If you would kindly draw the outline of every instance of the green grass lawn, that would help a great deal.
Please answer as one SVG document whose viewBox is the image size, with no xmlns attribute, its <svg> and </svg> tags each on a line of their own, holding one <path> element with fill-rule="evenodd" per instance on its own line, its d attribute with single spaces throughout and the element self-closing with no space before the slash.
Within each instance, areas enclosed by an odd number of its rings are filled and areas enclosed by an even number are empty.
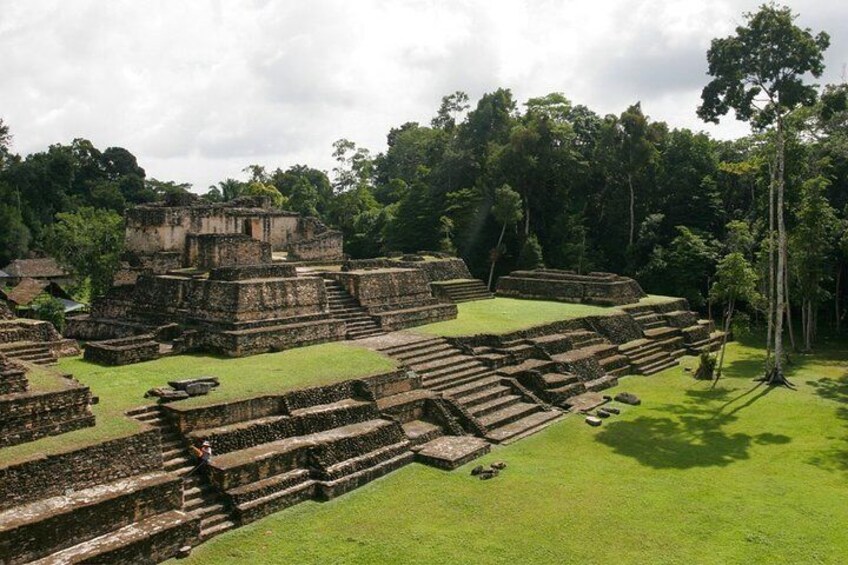
<svg viewBox="0 0 848 565">
<path fill-rule="evenodd" d="M 751 380 L 762 370 L 762 350 L 750 345 L 731 345 L 724 377 L 715 390 L 677 367 L 651 377 L 625 377 L 617 389 L 632 391 L 643 399 L 642 407 L 628 407 L 599 428 L 590 428 L 576 415 L 451 473 L 414 464 L 329 503 L 304 503 L 223 535 L 195 549 L 187 563 L 660 563 L 844 563 L 848 550 L 848 349 L 844 344 L 826 344 L 816 356 L 796 357 L 790 375 L 798 390 L 760 386 Z M 472 466 L 500 459 L 509 467 L 495 480 L 480 481 L 468 476 Z M 692 366 L 696 360 L 686 357 L 684 365 Z"/>
<path fill-rule="evenodd" d="M 182 405 L 198 405 L 285 391 L 293 389 L 331 383 L 393 370 L 397 365 L 391 359 L 365 349 L 340 343 L 330 343 L 279 352 L 235 359 L 201 355 L 182 355 L 121 367 L 106 367 L 87 362 L 80 357 L 61 359 L 59 369 L 71 373 L 80 381 L 90 387 L 93 395 L 98 396 L 101 401 L 92 408 L 96 418 L 96 426 L 0 450 L 0 464 L 7 464 L 40 454 L 49 454 L 98 442 L 132 433 L 140 427 L 137 422 L 124 416 L 124 412 L 131 408 L 153 403 L 156 399 L 144 399 L 144 393 L 151 388 L 166 385 L 167 381 L 202 376 L 218 376 L 222 384 L 209 395 L 181 401 Z M 32 382 L 40 388 L 49 386 L 50 380 L 39 369 Z"/>
<path fill-rule="evenodd" d="M 493 334 L 502 334 L 556 321 L 592 315 L 601 315 L 620 311 L 615 308 L 572 303 L 504 298 L 499 297 L 491 300 L 481 300 L 458 304 L 458 315 L 456 319 L 414 328 L 410 331 L 447 337 L 472 335 L 484 333 Z"/>
</svg>

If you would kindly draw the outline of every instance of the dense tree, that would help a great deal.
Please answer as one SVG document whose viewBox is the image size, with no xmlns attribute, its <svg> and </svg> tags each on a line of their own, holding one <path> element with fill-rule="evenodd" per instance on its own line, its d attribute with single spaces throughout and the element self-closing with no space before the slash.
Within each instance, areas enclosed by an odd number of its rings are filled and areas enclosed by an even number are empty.
<svg viewBox="0 0 848 565">
<path fill-rule="evenodd" d="M 777 232 L 774 321 L 774 363 L 767 376 L 770 384 L 787 384 L 783 369 L 783 335 L 787 237 L 784 214 L 785 190 L 786 116 L 797 107 L 812 104 L 816 97 L 815 87 L 804 83 L 805 74 L 820 77 L 824 69 L 822 52 L 829 46 L 829 37 L 824 31 L 814 36 L 810 30 L 797 27 L 790 8 L 770 4 L 762 6 L 756 13 L 746 14 L 746 25 L 737 27 L 735 35 L 713 40 L 707 55 L 710 75 L 715 78 L 704 88 L 698 113 L 704 120 L 716 122 L 732 108 L 738 119 L 751 122 L 757 130 L 774 126 L 775 138 L 774 169 L 773 173 Z"/>
<path fill-rule="evenodd" d="M 710 290 L 710 299 L 725 305 L 723 329 L 724 333 L 715 374 L 714 386 L 720 378 L 724 362 L 726 346 L 738 302 L 746 302 L 750 304 L 756 304 L 758 300 L 756 272 L 742 253 L 735 251 L 724 256 L 717 266 L 715 280 Z"/>
<path fill-rule="evenodd" d="M 504 236 L 508 227 L 513 225 L 520 221 L 522 216 L 521 203 L 520 195 L 513 190 L 509 185 L 503 185 L 496 189 L 492 209 L 492 214 L 499 225 L 501 225 L 501 229 L 496 246 L 491 251 L 490 268 L 488 280 L 488 287 L 491 291 L 492 288 L 495 265 L 499 257 L 502 253 L 501 248 Z"/>
<path fill-rule="evenodd" d="M 118 214 L 112 211 L 89 208 L 82 208 L 74 213 L 66 212 L 57 214 L 57 222 L 48 229 L 45 238 L 45 248 L 81 282 L 87 278 L 90 282 L 92 297 L 102 296 L 110 288 L 114 274 L 118 267 L 123 244 L 123 220 Z"/>
</svg>

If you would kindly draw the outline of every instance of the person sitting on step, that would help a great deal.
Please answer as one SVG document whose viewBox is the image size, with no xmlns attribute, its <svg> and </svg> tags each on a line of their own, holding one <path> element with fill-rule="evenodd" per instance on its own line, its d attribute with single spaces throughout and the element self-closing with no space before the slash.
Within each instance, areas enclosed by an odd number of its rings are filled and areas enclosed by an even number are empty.
<svg viewBox="0 0 848 565">
<path fill-rule="evenodd" d="M 196 471 L 203 470 L 207 467 L 211 460 L 212 454 L 212 449 L 210 441 L 204 441 L 200 449 L 195 446 L 190 446 L 199 460 L 198 464 L 188 473 L 186 475 L 187 478 L 196 472 Z"/>
</svg>

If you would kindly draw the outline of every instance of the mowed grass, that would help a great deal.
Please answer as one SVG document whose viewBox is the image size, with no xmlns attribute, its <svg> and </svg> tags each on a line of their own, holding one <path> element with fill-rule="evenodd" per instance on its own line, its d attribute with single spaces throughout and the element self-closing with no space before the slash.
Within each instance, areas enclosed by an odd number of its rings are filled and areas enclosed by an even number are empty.
<svg viewBox="0 0 848 565">
<path fill-rule="evenodd" d="M 128 409 L 154 403 L 155 399 L 144 399 L 145 392 L 153 387 L 166 386 L 168 381 L 203 376 L 218 376 L 222 385 L 208 395 L 180 401 L 182 405 L 198 405 L 281 392 L 293 389 L 332 383 L 393 370 L 397 364 L 389 358 L 362 348 L 339 343 L 331 343 L 236 359 L 202 355 L 181 355 L 122 367 L 106 367 L 87 362 L 80 357 L 61 359 L 59 366 L 60 371 L 71 373 L 81 382 L 89 386 L 100 402 L 91 408 L 96 417 L 96 426 L 0 450 L 0 466 L 41 454 L 51 454 L 130 434 L 139 429 L 140 424 L 124 415 Z M 40 387 L 47 386 L 50 380 L 40 373 L 36 378 Z"/>
<path fill-rule="evenodd" d="M 574 415 L 540 433 L 508 446 L 451 473 L 413 464 L 329 503 L 307 502 L 225 534 L 195 549 L 186 563 L 464 563 L 845 563 L 848 547 L 848 357 L 845 342 L 826 344 L 817 355 L 793 358 L 791 377 L 798 390 L 772 389 L 752 382 L 761 370 L 763 349 L 750 345 L 731 344 L 724 377 L 714 390 L 677 366 L 653 377 L 627 377 L 616 390 L 636 392 L 644 401 L 640 407 L 628 407 L 599 428 L 591 428 Z M 496 479 L 482 482 L 468 475 L 474 465 L 503 459 L 509 467 Z M 696 361 L 686 357 L 684 365 L 692 367 Z"/>
<path fill-rule="evenodd" d="M 480 334 L 502 334 L 556 321 L 595 315 L 603 315 L 620 311 L 614 308 L 599 306 L 548 301 L 527 300 L 498 297 L 490 300 L 481 300 L 458 304 L 458 315 L 456 319 L 411 329 L 415 332 L 446 337 L 466 336 Z"/>
</svg>

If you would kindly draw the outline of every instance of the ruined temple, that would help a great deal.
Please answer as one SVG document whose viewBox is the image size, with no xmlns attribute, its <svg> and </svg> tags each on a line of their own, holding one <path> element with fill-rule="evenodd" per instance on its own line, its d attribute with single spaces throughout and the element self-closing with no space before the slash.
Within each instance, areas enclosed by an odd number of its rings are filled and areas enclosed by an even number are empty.
<svg viewBox="0 0 848 565">
<path fill-rule="evenodd" d="M 362 338 L 415 325 L 455 318 L 457 310 L 452 302 L 434 297 L 426 271 L 397 265 L 390 268 L 358 269 L 340 272 L 342 236 L 314 219 L 271 208 L 265 200 L 252 198 L 214 205 L 178 202 L 140 206 L 128 212 L 125 264 L 108 295 L 92 304 L 90 315 L 70 319 L 67 334 L 88 341 L 85 358 L 106 364 L 124 364 L 153 359 L 170 352 L 209 351 L 230 356 L 241 356 L 336 340 Z"/>
</svg>

